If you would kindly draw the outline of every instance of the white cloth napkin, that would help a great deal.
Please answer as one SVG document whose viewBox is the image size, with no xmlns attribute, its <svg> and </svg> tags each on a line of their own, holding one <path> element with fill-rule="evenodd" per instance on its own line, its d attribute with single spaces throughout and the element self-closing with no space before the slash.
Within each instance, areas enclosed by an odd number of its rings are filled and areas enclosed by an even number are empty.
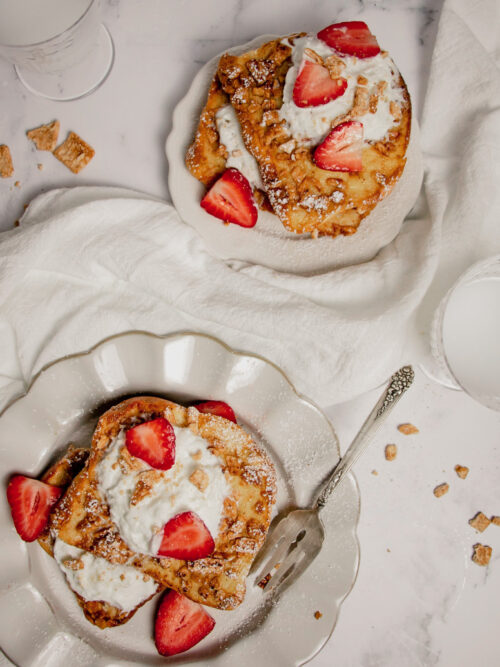
<svg viewBox="0 0 500 667">
<path fill-rule="evenodd" d="M 403 360 L 400 355 L 416 313 L 432 281 L 433 286 L 420 311 L 423 320 L 450 283 L 470 262 L 500 251 L 500 78 L 498 68 L 500 40 L 497 0 L 452 0 L 445 2 L 436 43 L 422 127 L 422 140 L 427 174 L 425 186 L 429 215 L 406 222 L 397 238 L 370 262 L 311 277 L 292 276 L 256 266 L 238 269 L 211 256 L 196 233 L 181 221 L 172 206 L 133 192 L 112 188 L 79 188 L 45 193 L 31 203 L 18 229 L 0 235 L 0 406 L 22 391 L 39 368 L 61 356 L 86 350 L 106 336 L 133 329 L 164 333 L 189 330 L 210 333 L 237 349 L 257 353 L 273 361 L 289 375 L 298 390 L 324 405 L 344 401 L 382 382 Z"/>
</svg>

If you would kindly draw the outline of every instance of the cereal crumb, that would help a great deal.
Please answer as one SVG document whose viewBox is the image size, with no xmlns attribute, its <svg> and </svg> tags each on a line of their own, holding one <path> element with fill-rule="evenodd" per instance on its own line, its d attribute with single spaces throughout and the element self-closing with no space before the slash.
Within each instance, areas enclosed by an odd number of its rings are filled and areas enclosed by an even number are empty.
<svg viewBox="0 0 500 667">
<path fill-rule="evenodd" d="M 454 469 L 456 473 L 461 479 L 465 479 L 467 476 L 469 472 L 469 468 L 465 466 L 462 466 L 457 464 Z"/>
<path fill-rule="evenodd" d="M 13 164 L 10 150 L 8 146 L 4 144 L 5 145 L 0 145 L 0 178 L 7 178 L 12 176 L 14 172 L 14 168 Z"/>
<path fill-rule="evenodd" d="M 414 434 L 419 432 L 419 429 L 412 424 L 410 423 L 404 423 L 397 426 L 398 430 L 402 433 L 406 435 Z"/>
<path fill-rule="evenodd" d="M 371 471 L 371 474 L 375 476 L 379 476 L 377 475 L 379 474 L 377 470 L 375 470 L 375 469 Z"/>
<path fill-rule="evenodd" d="M 490 520 L 491 523 L 497 526 L 500 526 L 500 516 L 492 516 Z"/>
<path fill-rule="evenodd" d="M 16 181 L 14 184 L 15 187 L 20 187 L 21 184 L 20 181 Z"/>
<path fill-rule="evenodd" d="M 394 444 L 387 444 L 385 448 L 385 456 L 386 460 L 391 461 L 395 459 L 397 455 L 397 446 Z"/>
<path fill-rule="evenodd" d="M 95 153 L 94 149 L 82 139 L 75 132 L 69 132 L 68 136 L 65 141 L 56 148 L 53 152 L 54 156 L 64 164 L 69 169 L 76 174 L 80 172 L 90 161 L 94 157 Z"/>
<path fill-rule="evenodd" d="M 433 492 L 436 497 L 440 497 L 448 492 L 450 486 L 446 483 L 442 483 L 434 488 Z"/>
<path fill-rule="evenodd" d="M 469 520 L 469 524 L 477 531 L 482 532 L 488 527 L 490 523 L 490 519 L 483 513 L 479 511 L 474 517 Z"/>
<path fill-rule="evenodd" d="M 264 589 L 271 577 L 271 575 L 269 572 L 262 580 L 258 582 L 258 586 Z"/>
<path fill-rule="evenodd" d="M 203 470 L 198 468 L 190 475 L 189 480 L 199 491 L 204 492 L 209 484 L 209 479 L 208 474 Z"/>
<path fill-rule="evenodd" d="M 491 557 L 492 551 L 492 547 L 478 543 L 477 543 L 473 545 L 474 551 L 472 557 L 473 562 L 481 566 L 486 566 L 489 562 Z"/>
<path fill-rule="evenodd" d="M 38 163 L 37 166 L 38 170 L 41 170 L 39 171 L 43 170 L 44 165 L 42 163 Z"/>
<path fill-rule="evenodd" d="M 315 610 L 314 617 L 315 619 L 319 620 L 323 615 L 318 609 L 316 612 Z"/>
<path fill-rule="evenodd" d="M 56 148 L 60 126 L 59 120 L 55 120 L 50 123 L 42 125 L 26 132 L 29 139 L 32 140 L 38 150 L 50 151 L 52 152 Z"/>
</svg>

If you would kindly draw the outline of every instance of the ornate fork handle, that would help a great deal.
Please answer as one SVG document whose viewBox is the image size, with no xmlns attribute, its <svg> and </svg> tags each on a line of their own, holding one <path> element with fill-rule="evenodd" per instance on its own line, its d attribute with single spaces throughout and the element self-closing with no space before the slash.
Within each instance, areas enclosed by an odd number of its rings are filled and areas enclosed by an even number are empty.
<svg viewBox="0 0 500 667">
<path fill-rule="evenodd" d="M 326 503 L 331 494 L 357 460 L 379 428 L 383 424 L 393 408 L 412 383 L 414 378 L 414 372 L 411 366 L 404 366 L 392 376 L 388 385 L 377 403 L 363 424 L 361 428 L 337 466 L 333 471 L 319 493 L 314 506 L 320 510 Z"/>
</svg>

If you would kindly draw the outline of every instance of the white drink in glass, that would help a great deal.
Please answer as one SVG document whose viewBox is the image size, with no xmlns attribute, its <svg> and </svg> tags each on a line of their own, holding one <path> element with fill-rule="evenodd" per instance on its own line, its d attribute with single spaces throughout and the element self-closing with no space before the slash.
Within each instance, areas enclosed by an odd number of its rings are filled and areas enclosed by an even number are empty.
<svg viewBox="0 0 500 667">
<path fill-rule="evenodd" d="M 85 12 L 90 4 L 90 0 L 0 0 L 0 44 L 23 46 L 38 44 L 59 35 L 76 23 Z"/>
</svg>

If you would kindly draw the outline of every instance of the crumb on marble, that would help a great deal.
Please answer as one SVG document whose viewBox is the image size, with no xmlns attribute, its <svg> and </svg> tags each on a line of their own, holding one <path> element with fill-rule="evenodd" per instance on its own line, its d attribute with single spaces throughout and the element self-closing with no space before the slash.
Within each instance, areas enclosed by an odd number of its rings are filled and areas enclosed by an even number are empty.
<svg viewBox="0 0 500 667">
<path fill-rule="evenodd" d="M 492 517 L 491 515 L 490 522 L 493 524 L 497 526 L 500 526 L 500 516 L 493 515 Z"/>
<path fill-rule="evenodd" d="M 419 429 L 412 424 L 410 423 L 403 423 L 398 425 L 398 430 L 402 433 L 406 435 L 414 434 L 419 432 Z"/>
<path fill-rule="evenodd" d="M 387 444 L 385 448 L 385 457 L 387 461 L 392 461 L 396 458 L 397 454 L 397 446 L 394 444 Z"/>
<path fill-rule="evenodd" d="M 371 472 L 372 475 L 377 476 L 379 475 L 377 474 L 379 474 L 377 470 L 373 469 Z"/>
<path fill-rule="evenodd" d="M 39 171 L 43 170 L 44 165 L 42 163 L 38 163 L 37 166 L 38 170 L 41 170 Z"/>
<path fill-rule="evenodd" d="M 77 175 L 91 160 L 95 154 L 95 150 L 74 132 L 69 132 L 67 139 L 53 151 L 54 156 L 64 164 L 69 169 Z"/>
<path fill-rule="evenodd" d="M 447 483 L 442 483 L 434 488 L 433 492 L 436 497 L 440 497 L 447 493 L 449 490 L 449 484 Z"/>
<path fill-rule="evenodd" d="M 0 145 L 0 178 L 8 178 L 12 176 L 14 172 L 14 168 L 11 153 L 9 147 L 6 144 Z"/>
<path fill-rule="evenodd" d="M 314 612 L 314 617 L 317 621 L 318 620 L 324 615 L 318 610 Z"/>
<path fill-rule="evenodd" d="M 14 186 L 19 188 L 21 185 L 20 181 L 15 181 Z"/>
<path fill-rule="evenodd" d="M 492 548 L 487 545 L 483 545 L 479 543 L 473 544 L 473 550 L 472 561 L 481 566 L 487 566 L 491 558 L 492 552 Z"/>
<path fill-rule="evenodd" d="M 459 465 L 457 464 L 454 469 L 458 477 L 462 478 L 460 479 L 465 479 L 467 476 L 469 472 L 469 468 L 465 466 Z"/>
<path fill-rule="evenodd" d="M 56 147 L 59 134 L 60 126 L 59 120 L 55 120 L 50 123 L 39 126 L 26 132 L 28 137 L 35 145 L 38 150 L 48 151 L 52 152 Z"/>
<path fill-rule="evenodd" d="M 476 531 L 482 532 L 488 527 L 491 522 L 490 520 L 482 511 L 478 511 L 473 518 L 469 519 L 469 523 Z"/>
</svg>

